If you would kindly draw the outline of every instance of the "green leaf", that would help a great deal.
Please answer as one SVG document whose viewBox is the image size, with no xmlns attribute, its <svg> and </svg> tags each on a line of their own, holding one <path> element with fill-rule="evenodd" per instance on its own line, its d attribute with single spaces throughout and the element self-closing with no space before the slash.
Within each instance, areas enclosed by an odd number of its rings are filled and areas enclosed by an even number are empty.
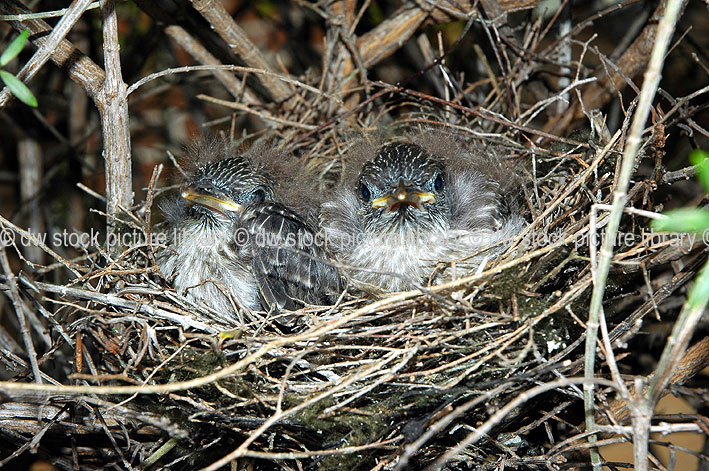
<svg viewBox="0 0 709 471">
<path fill-rule="evenodd" d="M 707 304 L 709 296 L 709 261 L 702 268 L 697 276 L 695 277 L 694 282 L 689 290 L 689 291 L 686 303 L 692 308 L 699 309 L 703 309 Z"/>
<path fill-rule="evenodd" d="M 667 219 L 658 219 L 651 221 L 651 228 L 658 231 L 679 232 L 698 233 L 702 233 L 705 229 L 709 228 L 709 211 L 703 209 L 691 208 L 683 208 L 666 212 Z"/>
<path fill-rule="evenodd" d="M 377 25 L 383 22 L 385 18 L 384 13 L 381 8 L 376 2 L 372 2 L 369 7 L 367 11 L 371 21 L 373 24 Z"/>
<path fill-rule="evenodd" d="M 257 2 L 256 2 L 255 6 L 258 12 L 262 17 L 267 18 L 273 18 L 277 15 L 278 11 L 277 7 L 272 0 L 262 0 Z"/>
<path fill-rule="evenodd" d="M 37 107 L 38 103 L 35 97 L 26 85 L 9 72 L 0 69 L 0 77 L 5 83 L 12 93 L 21 101 L 31 107 Z"/>
<path fill-rule="evenodd" d="M 0 67 L 3 67 L 7 64 L 19 54 L 22 50 L 28 38 L 29 34 L 29 30 L 25 30 L 17 37 L 12 41 L 4 52 L 0 56 Z"/>
<path fill-rule="evenodd" d="M 695 149 L 690 153 L 689 158 L 691 164 L 695 166 L 697 178 L 704 188 L 707 193 L 709 193 L 709 153 L 703 150 Z"/>
</svg>

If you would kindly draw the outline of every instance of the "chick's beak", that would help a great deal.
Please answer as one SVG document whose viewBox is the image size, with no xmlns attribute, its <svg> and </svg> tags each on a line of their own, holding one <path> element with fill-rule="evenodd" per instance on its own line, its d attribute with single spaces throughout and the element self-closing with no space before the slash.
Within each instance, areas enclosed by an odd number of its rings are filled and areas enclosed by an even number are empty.
<svg viewBox="0 0 709 471">
<path fill-rule="evenodd" d="M 403 179 L 400 179 L 397 187 L 384 196 L 376 199 L 372 200 L 371 204 L 373 209 L 387 208 L 391 211 L 397 211 L 406 205 L 409 205 L 419 210 L 424 204 L 435 203 L 435 194 L 428 192 L 423 192 L 406 185 Z"/>
<path fill-rule="evenodd" d="M 192 188 L 187 188 L 181 192 L 181 197 L 193 204 L 197 204 L 225 215 L 230 212 L 241 212 L 242 206 L 229 198 L 219 198 L 214 196 Z"/>
</svg>

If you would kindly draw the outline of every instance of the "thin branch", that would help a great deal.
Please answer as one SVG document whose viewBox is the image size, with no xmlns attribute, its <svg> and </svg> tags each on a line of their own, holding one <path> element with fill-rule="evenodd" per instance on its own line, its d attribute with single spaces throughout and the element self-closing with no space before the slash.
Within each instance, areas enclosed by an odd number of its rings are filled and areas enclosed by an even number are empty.
<svg viewBox="0 0 709 471">
<path fill-rule="evenodd" d="M 423 10 L 412 1 L 403 6 L 397 14 L 361 36 L 356 42 L 362 60 L 365 67 L 371 67 L 401 48 L 406 40 L 411 37 L 428 16 L 428 12 Z"/>
<path fill-rule="evenodd" d="M 122 78 L 117 28 L 118 22 L 116 11 L 116 0 L 101 0 L 101 10 L 103 18 L 103 46 L 106 76 L 104 88 L 104 99 L 99 107 L 99 111 L 101 115 L 104 144 L 103 154 L 105 163 L 106 185 L 106 206 L 109 217 L 108 235 L 117 230 L 110 220 L 118 215 L 120 208 L 130 208 L 133 202 L 130 135 L 127 96 L 127 88 Z M 117 253 L 121 247 L 108 247 L 113 253 Z"/>
<path fill-rule="evenodd" d="M 703 314 L 709 300 L 709 262 L 702 267 L 697 275 L 691 288 L 678 318 L 675 322 L 671 335 L 668 339 L 650 383 L 646 395 L 647 404 L 652 408 L 659 399 L 661 391 L 667 386 L 672 375 L 677 369 L 682 360 L 685 351 L 697 324 Z"/>
<path fill-rule="evenodd" d="M 498 409 L 495 412 L 487 421 L 455 446 L 450 449 L 440 458 L 433 463 L 426 471 L 430 471 L 443 469 L 446 463 L 456 456 L 467 447 L 475 443 L 492 429 L 492 427 L 504 419 L 513 410 L 538 395 L 557 389 L 577 384 L 581 384 L 585 385 L 590 382 L 614 388 L 618 386 L 614 382 L 607 380 L 598 378 L 590 380 L 586 378 L 562 378 L 560 379 L 537 386 L 527 391 L 524 391 L 511 401 Z"/>
<path fill-rule="evenodd" d="M 31 58 L 15 76 L 27 83 L 35 76 L 55 51 L 74 25 L 91 3 L 92 0 L 74 0 L 70 6 L 54 28 L 49 36 Z M 0 93 L 0 109 L 5 107 L 12 95 L 6 86 Z"/>
<path fill-rule="evenodd" d="M 105 77 L 103 70 L 67 40 L 62 40 L 51 51 L 51 60 L 59 66 L 65 68 L 70 78 L 74 81 L 98 104 L 103 98 L 102 90 Z M 36 46 L 41 48 L 48 40 L 51 35 L 52 29 L 44 20 L 30 20 L 22 22 L 13 20 L 9 22 L 16 31 L 21 32 L 26 29 L 30 29 L 30 40 Z M 2 0 L 0 4 L 0 13 L 17 15 L 32 13 L 17 0 Z"/>
<path fill-rule="evenodd" d="M 32 137 L 26 136 L 18 143 L 18 158 L 20 170 L 20 193 L 23 203 L 28 206 L 29 220 L 28 232 L 33 232 L 36 234 L 45 234 L 45 227 L 40 208 L 40 193 L 42 186 L 42 176 L 43 172 L 42 161 L 42 149 L 38 141 Z M 34 245 L 30 245 L 24 248 L 27 259 L 36 264 L 42 264 L 44 256 L 42 249 Z"/>
<path fill-rule="evenodd" d="M 57 294 L 62 297 L 66 297 L 89 300 L 107 305 L 125 309 L 129 311 L 141 312 L 155 317 L 172 321 L 186 329 L 195 329 L 204 332 L 217 334 L 218 330 L 212 326 L 196 320 L 189 316 L 175 313 L 167 311 L 146 303 L 132 301 L 113 294 L 106 294 L 92 291 L 85 289 L 54 285 L 54 284 L 38 282 L 31 282 L 27 279 L 26 283 L 31 290 L 36 291 L 44 291 Z"/>
<path fill-rule="evenodd" d="M 217 67 L 209 69 L 217 80 L 219 80 L 234 98 L 240 99 L 249 104 L 259 104 L 260 100 L 253 94 L 254 93 L 232 74 L 220 67 L 222 65 L 217 58 L 210 53 L 204 46 L 180 26 L 172 25 L 166 28 L 165 31 L 174 41 L 202 65 L 217 66 Z M 135 89 L 131 86 L 128 91 L 128 95 Z"/>
<path fill-rule="evenodd" d="M 19 293 L 15 277 L 11 269 L 9 261 L 7 257 L 6 248 L 3 244 L 0 244 L 0 264 L 5 274 L 6 281 L 9 287 L 9 296 L 13 304 L 16 313 L 27 355 L 31 365 L 35 383 L 42 385 L 42 376 L 37 359 L 36 353 L 27 321 L 25 312 L 26 306 Z"/>
<path fill-rule="evenodd" d="M 188 73 L 196 71 L 210 71 L 214 70 L 237 71 L 267 76 L 284 82 L 293 84 L 310 92 L 342 104 L 342 100 L 335 96 L 324 92 L 316 88 L 297 80 L 279 73 L 275 73 L 253 68 L 233 65 L 202 65 L 200 66 L 189 66 L 172 68 L 153 73 L 139 80 L 131 85 L 128 89 L 129 95 L 141 86 L 160 77 L 172 74 L 181 73 Z"/>
<path fill-rule="evenodd" d="M 616 181 L 613 197 L 613 208 L 609 216 L 598 263 L 598 268 L 594 278 L 594 283 L 587 327 L 585 354 L 585 377 L 589 380 L 595 376 L 595 355 L 599 321 L 609 268 L 612 259 L 615 239 L 627 197 L 627 193 L 641 139 L 641 135 L 648 117 L 658 85 L 666 51 L 678 17 L 684 3 L 680 0 L 668 0 L 667 7 L 658 28 L 658 33 L 644 80 L 638 103 L 624 150 L 620 172 Z M 595 429 L 593 381 L 589 381 L 584 386 L 584 401 L 587 431 L 592 433 Z M 634 444 L 636 455 L 636 466 L 641 471 L 645 471 L 647 464 L 647 437 L 636 437 Z M 594 469 L 600 469 L 600 457 L 595 452 L 592 456 Z M 589 440 L 594 441 L 596 436 L 590 436 Z M 643 458 L 643 448 L 645 453 Z"/>
<path fill-rule="evenodd" d="M 247 66 L 273 73 L 274 69 L 258 49 L 251 41 L 226 10 L 220 1 L 212 0 L 191 0 L 194 7 L 209 23 L 236 55 L 242 59 Z M 275 101 L 280 102 L 284 101 L 292 94 L 291 90 L 280 81 L 271 79 L 268 75 L 259 79 Z"/>
<path fill-rule="evenodd" d="M 640 73 L 646 66 L 651 55 L 652 49 L 658 30 L 657 22 L 662 16 L 665 10 L 665 1 L 659 3 L 657 8 L 641 33 L 617 61 L 618 69 L 615 74 L 605 74 L 594 84 L 589 87 L 583 94 L 583 101 L 585 108 L 589 110 L 601 108 L 611 100 L 617 91 L 622 89 L 626 84 L 624 77 L 633 77 Z M 562 133 L 577 119 L 583 117 L 582 106 L 576 105 L 566 111 L 551 118 L 542 128 L 546 131 L 556 133 Z M 687 0 L 682 0 L 681 11 L 686 6 Z"/>
</svg>

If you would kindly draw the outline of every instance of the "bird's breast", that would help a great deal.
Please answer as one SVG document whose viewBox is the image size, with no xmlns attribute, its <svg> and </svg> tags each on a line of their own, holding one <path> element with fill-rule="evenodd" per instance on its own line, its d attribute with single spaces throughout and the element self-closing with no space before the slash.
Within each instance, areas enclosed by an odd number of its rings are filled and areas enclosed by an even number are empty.
<svg viewBox="0 0 709 471">
<path fill-rule="evenodd" d="M 449 230 L 418 233 L 392 233 L 361 237 L 358 244 L 345 251 L 338 253 L 338 260 L 346 265 L 362 268 L 362 270 L 347 270 L 348 276 L 360 282 L 377 286 L 388 291 L 398 291 L 411 289 L 420 283 L 426 284 L 438 263 L 454 260 L 461 260 L 457 265 L 461 273 L 468 273 L 474 270 L 484 258 L 497 254 L 504 249 L 504 244 L 496 245 L 512 234 L 502 232 L 488 231 Z"/>
<path fill-rule="evenodd" d="M 259 306 L 257 286 L 248 268 L 250 261 L 233 241 L 233 234 L 226 230 L 218 231 L 190 228 L 177 231 L 170 249 L 164 251 L 157 257 L 161 270 L 168 278 L 172 278 L 174 288 L 192 300 L 211 307 L 232 317 L 235 312 L 231 297 L 237 303 L 256 310 Z"/>
<path fill-rule="evenodd" d="M 448 259 L 451 254 L 449 247 L 442 243 L 443 233 L 438 233 L 418 235 L 395 233 L 391 233 L 378 236 L 363 237 L 359 244 L 350 252 L 341 254 L 340 259 L 346 265 L 362 268 L 366 270 L 350 270 L 348 274 L 356 280 L 375 285 L 389 291 L 395 291 L 413 288 L 412 281 L 417 284 L 430 273 L 438 260 Z M 391 276 L 392 272 L 399 276 Z"/>
</svg>

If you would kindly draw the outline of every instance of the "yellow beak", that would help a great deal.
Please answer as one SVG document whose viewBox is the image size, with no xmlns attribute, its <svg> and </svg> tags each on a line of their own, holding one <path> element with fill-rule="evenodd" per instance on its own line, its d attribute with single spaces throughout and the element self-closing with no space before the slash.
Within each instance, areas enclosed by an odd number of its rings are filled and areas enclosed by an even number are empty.
<svg viewBox="0 0 709 471">
<path fill-rule="evenodd" d="M 372 200 L 371 204 L 373 209 L 377 209 L 387 207 L 391 211 L 396 211 L 404 204 L 410 205 L 416 208 L 420 208 L 424 204 L 435 203 L 435 194 L 428 192 L 414 191 L 406 187 L 402 179 L 400 180 L 398 186 L 385 196 Z"/>
<path fill-rule="evenodd" d="M 208 208 L 223 214 L 227 212 L 237 212 L 241 211 L 242 207 L 241 205 L 229 199 L 218 198 L 214 196 L 198 192 L 190 188 L 186 188 L 181 194 L 182 198 L 183 198 L 191 203 L 200 205 Z"/>
</svg>

